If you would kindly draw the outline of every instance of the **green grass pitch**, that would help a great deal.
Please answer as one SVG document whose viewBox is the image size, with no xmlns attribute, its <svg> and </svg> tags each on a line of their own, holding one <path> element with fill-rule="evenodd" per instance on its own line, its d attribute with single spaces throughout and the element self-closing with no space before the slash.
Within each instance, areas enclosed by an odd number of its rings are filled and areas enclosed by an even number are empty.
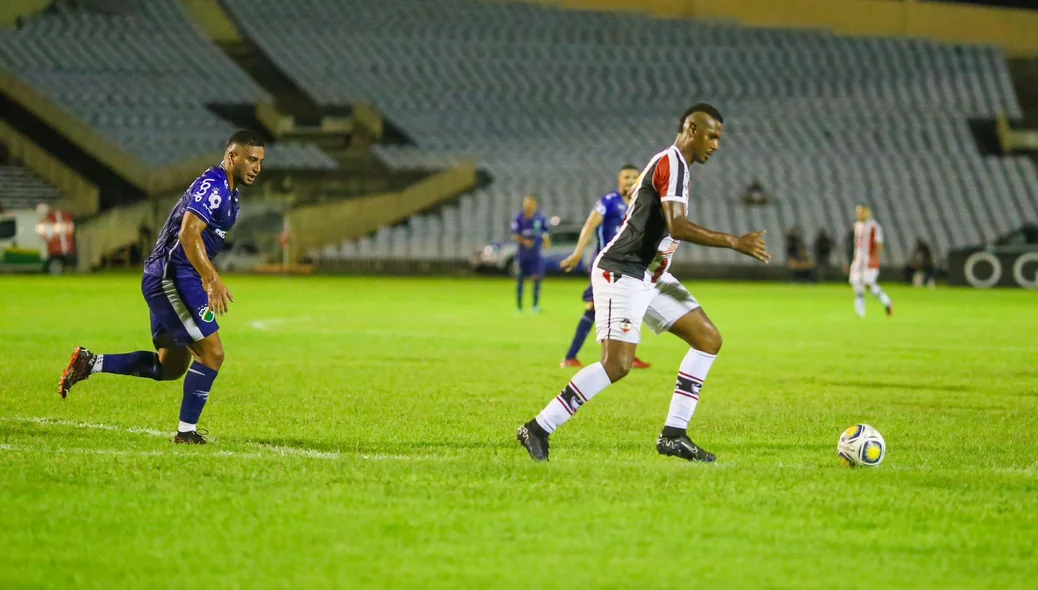
<svg viewBox="0 0 1038 590">
<path fill-rule="evenodd" d="M 657 456 L 653 444 L 665 416 L 683 346 L 675 337 L 646 334 L 639 356 L 655 364 L 601 394 L 553 437 L 552 463 L 534 464 L 514 439 L 515 428 L 557 394 L 573 372 L 558 367 L 581 312 L 581 280 L 548 280 L 540 316 L 516 314 L 513 283 L 504 279 L 304 278 L 227 277 L 237 302 L 220 322 L 228 357 L 201 421 L 213 444 L 189 448 L 172 445 L 182 386 L 100 374 L 77 386 L 64 402 L 56 394 L 57 378 L 75 344 L 103 353 L 150 349 L 148 318 L 136 275 L 0 278 L 0 588 L 15 588 L 820 588 L 1032 588 L 1038 573 L 1038 304 L 1035 292 L 889 288 L 896 305 L 892 319 L 870 298 L 868 319 L 854 316 L 850 287 L 689 283 L 726 339 L 693 421 L 692 438 L 720 456 L 715 465 L 695 465 Z M 841 430 L 861 421 L 879 428 L 888 442 L 888 455 L 879 469 L 841 467 L 834 448 Z M 580 358 L 594 361 L 598 347 L 589 341 Z"/>
</svg>

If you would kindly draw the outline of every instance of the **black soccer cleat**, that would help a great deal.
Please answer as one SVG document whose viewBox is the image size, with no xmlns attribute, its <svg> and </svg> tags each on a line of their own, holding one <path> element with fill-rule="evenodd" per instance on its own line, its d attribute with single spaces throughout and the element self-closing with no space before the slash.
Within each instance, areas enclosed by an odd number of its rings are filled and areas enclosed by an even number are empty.
<svg viewBox="0 0 1038 590">
<path fill-rule="evenodd" d="M 698 446 L 685 435 L 674 437 L 666 437 L 661 434 L 658 439 L 656 445 L 658 453 L 667 456 L 672 456 L 691 461 L 703 462 L 708 463 L 716 461 L 716 456 Z"/>
<path fill-rule="evenodd" d="M 526 449 L 533 460 L 547 462 L 549 459 L 549 435 L 534 420 L 519 427 L 516 438 Z"/>
<path fill-rule="evenodd" d="M 87 379 L 91 374 L 93 366 L 98 356 L 83 347 L 77 347 L 74 351 L 69 362 L 60 379 L 58 393 L 62 398 L 66 398 L 68 393 L 73 386 L 77 383 Z"/>
<path fill-rule="evenodd" d="M 209 433 L 206 431 L 188 431 L 184 432 L 178 432 L 173 439 L 174 444 L 179 444 L 202 445 L 207 444 L 206 435 Z"/>
</svg>

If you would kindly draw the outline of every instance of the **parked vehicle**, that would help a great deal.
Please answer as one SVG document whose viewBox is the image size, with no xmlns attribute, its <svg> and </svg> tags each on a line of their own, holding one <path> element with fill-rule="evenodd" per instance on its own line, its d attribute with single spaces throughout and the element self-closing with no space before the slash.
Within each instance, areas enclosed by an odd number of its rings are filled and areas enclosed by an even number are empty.
<svg viewBox="0 0 1038 590">
<path fill-rule="evenodd" d="M 515 277 L 518 273 L 518 244 L 510 240 L 505 242 L 496 242 L 485 245 L 472 256 L 471 263 L 475 270 L 485 272 L 506 272 Z M 550 230 L 551 246 L 542 250 L 546 274 L 565 274 L 560 265 L 561 261 L 572 253 L 578 242 L 581 226 L 566 224 L 559 224 Z M 589 245 L 584 258 L 572 274 L 587 274 L 591 262 L 592 249 Z"/>
<path fill-rule="evenodd" d="M 36 210 L 16 210 L 0 213 L 0 272 L 46 272 L 53 275 L 59 275 L 76 266 L 75 224 L 69 214 L 42 207 Z"/>
</svg>

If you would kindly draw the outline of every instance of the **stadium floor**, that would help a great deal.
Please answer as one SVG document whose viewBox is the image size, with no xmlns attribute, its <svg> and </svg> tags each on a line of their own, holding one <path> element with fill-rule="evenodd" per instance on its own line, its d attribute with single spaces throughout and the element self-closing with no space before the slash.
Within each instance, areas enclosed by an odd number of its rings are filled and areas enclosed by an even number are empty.
<svg viewBox="0 0 1038 590">
<path fill-rule="evenodd" d="M 237 301 L 220 324 L 228 356 L 201 421 L 213 444 L 188 448 L 172 445 L 181 385 L 100 374 L 81 384 L 63 401 L 55 394 L 58 376 L 75 344 L 103 353 L 151 348 L 147 314 L 136 275 L 0 278 L 0 548 L 1 587 L 684 588 L 1025 588 L 1038 576 L 1034 550 L 1038 520 L 1038 316 L 1034 292 L 889 288 L 896 314 L 889 319 L 872 299 L 867 320 L 854 317 L 849 287 L 706 283 L 689 285 L 726 338 L 693 421 L 692 438 L 720 456 L 715 465 L 693 465 L 657 456 L 653 444 L 666 412 L 683 346 L 673 337 L 647 334 L 639 355 L 655 365 L 602 393 L 552 438 L 552 463 L 534 465 L 514 439 L 515 429 L 560 390 L 572 373 L 557 367 L 581 313 L 580 280 L 547 281 L 541 316 L 516 314 L 512 283 L 506 279 L 296 278 L 227 277 Z M 876 469 L 843 468 L 834 449 L 841 430 L 860 421 L 878 427 L 889 445 L 886 461 Z M 589 341 L 580 358 L 594 361 L 596 345 Z"/>
</svg>

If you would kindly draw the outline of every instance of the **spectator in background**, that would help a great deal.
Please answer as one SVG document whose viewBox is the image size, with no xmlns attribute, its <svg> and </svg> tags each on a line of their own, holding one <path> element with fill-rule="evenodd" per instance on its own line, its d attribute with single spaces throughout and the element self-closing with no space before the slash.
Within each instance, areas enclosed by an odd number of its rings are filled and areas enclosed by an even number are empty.
<svg viewBox="0 0 1038 590">
<path fill-rule="evenodd" d="M 793 272 L 793 278 L 794 282 L 812 282 L 814 278 L 813 270 L 814 266 L 808 253 L 807 247 L 803 239 L 799 228 L 794 227 L 787 233 L 786 240 L 786 254 L 788 263 L 790 268 Z"/>
<path fill-rule="evenodd" d="M 845 252 L 846 256 L 844 265 L 843 267 L 845 276 L 850 274 L 850 264 L 854 257 L 854 232 L 853 228 L 845 235 Z"/>
<path fill-rule="evenodd" d="M 918 238 L 914 249 L 905 270 L 906 281 L 911 282 L 914 286 L 919 287 L 925 285 L 930 288 L 934 287 L 934 261 L 930 247 L 922 238 Z"/>
<path fill-rule="evenodd" d="M 770 202 L 770 198 L 764 190 L 762 184 L 759 179 L 754 179 L 747 188 L 742 197 L 743 204 L 748 205 L 765 205 Z"/>
<path fill-rule="evenodd" d="M 833 246 L 833 242 L 826 230 L 822 229 L 818 233 L 814 242 L 814 254 L 815 262 L 820 274 L 824 274 L 830 266 L 830 260 Z"/>
<path fill-rule="evenodd" d="M 1017 231 L 1011 232 L 993 243 L 997 246 L 1017 246 L 1034 244 L 1038 244 L 1038 224 L 1032 223 L 1026 223 Z"/>
</svg>

